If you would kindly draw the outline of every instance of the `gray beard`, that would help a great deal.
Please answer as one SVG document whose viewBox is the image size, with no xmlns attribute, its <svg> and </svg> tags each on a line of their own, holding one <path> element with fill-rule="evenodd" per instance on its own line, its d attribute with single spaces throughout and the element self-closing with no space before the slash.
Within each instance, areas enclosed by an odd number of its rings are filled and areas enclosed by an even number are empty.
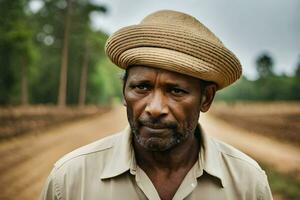
<svg viewBox="0 0 300 200">
<path fill-rule="evenodd" d="M 127 107 L 127 115 L 128 121 L 130 125 L 132 133 L 134 137 L 133 139 L 140 145 L 148 150 L 153 151 L 164 151 L 168 150 L 185 141 L 190 135 L 194 135 L 195 130 L 197 126 L 199 117 L 199 113 L 196 113 L 196 112 L 191 115 L 191 119 L 189 120 L 190 124 L 186 122 L 183 126 L 182 130 L 178 130 L 178 128 L 171 129 L 174 131 L 172 135 L 174 135 L 173 136 L 167 144 L 162 147 L 159 147 L 155 145 L 149 145 L 149 138 L 148 140 L 144 138 L 141 137 L 139 131 L 140 124 L 138 120 L 134 120 L 134 116 L 132 110 Z"/>
</svg>

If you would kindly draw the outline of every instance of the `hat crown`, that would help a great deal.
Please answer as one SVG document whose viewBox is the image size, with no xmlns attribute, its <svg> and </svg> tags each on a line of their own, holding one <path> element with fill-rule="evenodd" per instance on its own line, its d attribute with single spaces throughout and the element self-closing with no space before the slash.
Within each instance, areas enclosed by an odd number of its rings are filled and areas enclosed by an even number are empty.
<svg viewBox="0 0 300 200">
<path fill-rule="evenodd" d="M 145 25 L 150 24 L 162 24 L 167 25 L 180 26 L 181 29 L 191 32 L 195 34 L 199 34 L 203 39 L 214 43 L 218 45 L 223 45 L 221 41 L 204 25 L 195 18 L 194 17 L 184 13 L 176 11 L 170 10 L 162 10 L 153 13 L 147 16 L 142 20 L 140 24 Z"/>
<path fill-rule="evenodd" d="M 121 68 L 125 69 L 131 66 L 146 66 L 168 70 L 183 74 L 208 81 L 215 82 L 218 90 L 223 88 L 233 83 L 240 77 L 242 70 L 240 62 L 230 50 L 226 48 L 218 38 L 206 27 L 196 19 L 189 15 L 180 12 L 167 10 L 158 11 L 145 17 L 140 24 L 128 26 L 121 29 L 116 32 L 108 39 L 105 50 L 111 61 Z"/>
</svg>

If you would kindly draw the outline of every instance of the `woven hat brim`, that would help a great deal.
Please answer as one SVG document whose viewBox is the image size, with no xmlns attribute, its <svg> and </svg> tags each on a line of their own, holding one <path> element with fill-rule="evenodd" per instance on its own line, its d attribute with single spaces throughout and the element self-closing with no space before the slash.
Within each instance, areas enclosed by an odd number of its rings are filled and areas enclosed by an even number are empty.
<svg viewBox="0 0 300 200">
<path fill-rule="evenodd" d="M 181 73 L 205 80 L 215 82 L 220 90 L 225 87 L 236 81 L 240 76 L 242 71 L 240 63 L 233 53 L 220 44 L 216 44 L 210 41 L 203 39 L 203 36 L 180 27 L 173 26 L 162 24 L 157 25 L 147 24 L 129 26 L 121 29 L 109 38 L 106 45 L 106 53 L 113 63 L 120 67 L 125 69 L 129 66 L 138 65 L 157 67 Z"/>
<path fill-rule="evenodd" d="M 204 80 L 209 81 L 214 80 L 218 80 L 218 85 L 225 85 L 228 80 L 224 80 L 223 74 L 217 71 L 212 72 L 212 67 L 207 63 L 193 57 L 189 55 L 179 52 L 171 50 L 154 47 L 141 47 L 139 48 L 134 48 L 126 51 L 120 55 L 119 59 L 120 63 L 119 67 L 126 69 L 129 66 L 151 66 L 151 67 L 163 69 L 183 74 Z"/>
</svg>

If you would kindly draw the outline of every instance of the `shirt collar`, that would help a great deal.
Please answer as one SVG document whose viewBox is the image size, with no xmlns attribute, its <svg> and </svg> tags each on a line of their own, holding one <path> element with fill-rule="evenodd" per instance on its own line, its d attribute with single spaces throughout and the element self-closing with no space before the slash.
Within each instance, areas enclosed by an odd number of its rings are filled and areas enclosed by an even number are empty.
<svg viewBox="0 0 300 200">
<path fill-rule="evenodd" d="M 122 135 L 117 139 L 113 145 L 112 152 L 110 155 L 103 171 L 100 178 L 103 179 L 112 178 L 124 173 L 129 170 L 131 174 L 135 174 L 136 168 L 136 164 L 132 142 L 132 136 L 131 131 L 129 127 L 125 128 L 120 134 Z M 216 143 L 204 132 L 199 124 L 198 126 L 200 131 L 200 135 L 201 149 L 199 153 L 198 168 L 199 170 L 203 169 L 206 173 L 219 179 L 223 187 L 225 183 L 222 172 L 221 159 L 221 154 L 218 148 Z M 196 173 L 200 176 L 203 173 Z"/>
<path fill-rule="evenodd" d="M 118 137 L 115 141 L 111 150 L 112 151 L 107 158 L 104 169 L 103 170 L 100 177 L 101 179 L 105 179 L 115 177 L 131 169 L 132 173 L 134 173 L 136 168 L 135 160 L 134 155 L 133 149 L 131 141 L 132 140 L 132 136 L 131 131 L 129 127 L 127 127 L 120 133 L 120 137 Z"/>
<path fill-rule="evenodd" d="M 199 162 L 198 160 L 199 165 L 198 169 L 203 169 L 206 173 L 219 179 L 223 187 L 225 187 L 225 179 L 222 170 L 222 162 L 221 164 L 222 157 L 216 142 L 205 133 L 199 124 L 200 133 L 200 137 L 201 147 L 199 154 Z"/>
</svg>

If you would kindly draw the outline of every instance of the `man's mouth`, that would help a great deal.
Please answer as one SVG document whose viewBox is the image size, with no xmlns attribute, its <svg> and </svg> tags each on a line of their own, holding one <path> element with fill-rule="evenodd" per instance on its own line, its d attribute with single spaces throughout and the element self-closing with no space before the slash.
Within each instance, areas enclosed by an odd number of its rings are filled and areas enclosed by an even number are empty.
<svg viewBox="0 0 300 200">
<path fill-rule="evenodd" d="M 139 122 L 141 126 L 143 126 L 147 127 L 151 129 L 172 129 L 176 128 L 176 124 L 172 122 L 155 122 L 148 120 L 140 120 Z"/>
<path fill-rule="evenodd" d="M 155 133 L 153 134 L 158 134 L 163 133 L 170 130 L 169 128 L 164 126 L 165 127 L 161 126 L 153 126 L 143 125 L 142 127 L 146 132 Z"/>
<path fill-rule="evenodd" d="M 171 128 L 167 126 L 162 124 L 156 123 L 158 124 L 150 123 L 143 123 L 142 125 L 151 129 L 166 129 Z"/>
</svg>

